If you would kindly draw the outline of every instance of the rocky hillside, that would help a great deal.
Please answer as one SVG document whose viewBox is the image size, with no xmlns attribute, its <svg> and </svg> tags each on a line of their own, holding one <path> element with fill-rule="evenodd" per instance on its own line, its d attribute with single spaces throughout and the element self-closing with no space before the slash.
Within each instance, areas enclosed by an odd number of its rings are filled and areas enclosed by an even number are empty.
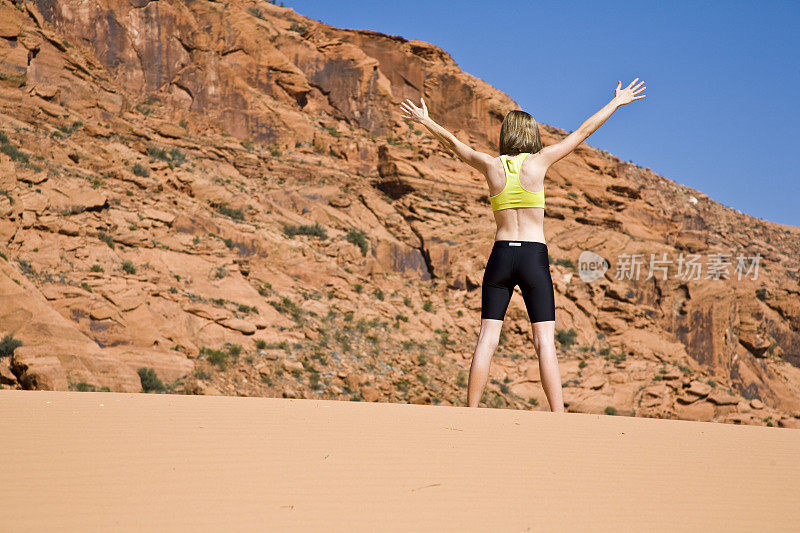
<svg viewBox="0 0 800 533">
<path fill-rule="evenodd" d="M 431 44 L 377 33 L 334 28 L 268 2 L 140 0 L 0 1 L 0 336 L 0 383 L 2 387 L 298 397 L 463 405 L 470 358 L 479 325 L 480 281 L 495 230 L 482 177 L 441 148 L 430 136 L 398 117 L 397 103 L 424 95 L 435 119 L 478 148 L 493 153 L 503 115 L 519 106 L 504 93 L 461 71 L 446 52 Z M 800 230 L 747 216 L 650 171 L 585 144 L 549 170 L 546 228 L 556 291 L 558 340 L 568 410 L 574 411 L 788 426 L 800 426 Z M 547 409 L 522 301 L 518 293 L 513 299 L 483 405 L 524 409 Z M 584 282 L 575 268 L 584 249 L 606 257 L 611 267 L 599 280 Z M 680 254 L 703 263 L 698 279 L 675 275 Z M 737 279 L 736 255 L 760 256 L 759 270 Z M 643 254 L 644 266 L 639 280 L 625 277 L 625 254 Z M 730 255 L 729 279 L 708 277 L 716 253 Z M 646 276 L 651 254 L 673 260 L 667 275 Z M 543 125 L 545 145 L 563 138 L 565 130 Z"/>
</svg>

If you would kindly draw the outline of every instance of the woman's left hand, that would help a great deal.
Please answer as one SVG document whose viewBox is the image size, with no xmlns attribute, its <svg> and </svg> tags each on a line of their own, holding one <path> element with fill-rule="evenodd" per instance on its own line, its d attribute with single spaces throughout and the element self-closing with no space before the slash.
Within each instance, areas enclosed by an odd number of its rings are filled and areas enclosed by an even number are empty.
<svg viewBox="0 0 800 533">
<path fill-rule="evenodd" d="M 419 123 L 428 118 L 428 111 L 423 98 L 421 98 L 421 108 L 419 108 L 412 103 L 410 99 L 408 99 L 400 104 L 402 111 L 406 113 L 405 115 L 400 115 L 403 117 Z"/>
</svg>

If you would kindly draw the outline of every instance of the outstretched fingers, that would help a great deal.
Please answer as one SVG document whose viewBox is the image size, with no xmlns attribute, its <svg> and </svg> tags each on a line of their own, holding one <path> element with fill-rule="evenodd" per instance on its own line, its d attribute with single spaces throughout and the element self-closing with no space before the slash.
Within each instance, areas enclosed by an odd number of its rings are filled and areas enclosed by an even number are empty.
<svg viewBox="0 0 800 533">
<path fill-rule="evenodd" d="M 417 112 L 421 110 L 414 104 L 409 100 L 404 101 L 400 104 L 404 109 L 410 113 Z"/>
<path fill-rule="evenodd" d="M 402 111 L 409 115 L 413 117 L 416 114 L 414 109 L 412 109 L 407 106 L 402 106 Z"/>
<path fill-rule="evenodd" d="M 637 76 L 628 86 L 621 90 L 621 80 L 619 81 L 615 91 L 615 99 L 619 104 L 623 105 L 635 100 L 636 100 L 646 97 L 641 93 L 646 89 L 645 82 L 640 80 Z"/>
<path fill-rule="evenodd" d="M 407 113 L 408 117 L 416 121 L 420 121 L 428 117 L 428 110 L 423 98 L 420 98 L 421 108 L 416 106 L 411 100 L 407 98 L 399 104 L 403 113 Z"/>
</svg>

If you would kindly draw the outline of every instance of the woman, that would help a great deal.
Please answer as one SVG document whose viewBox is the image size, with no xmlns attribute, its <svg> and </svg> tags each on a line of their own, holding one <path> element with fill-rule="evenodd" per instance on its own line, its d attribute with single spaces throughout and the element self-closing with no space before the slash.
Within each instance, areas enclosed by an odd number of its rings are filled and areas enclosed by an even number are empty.
<svg viewBox="0 0 800 533">
<path fill-rule="evenodd" d="M 486 266 L 482 287 L 481 327 L 470 370 L 467 402 L 470 407 L 478 406 L 488 379 L 491 359 L 498 345 L 503 321 L 514 287 L 519 284 L 532 327 L 534 344 L 539 360 L 541 380 L 551 411 L 564 411 L 561 382 L 554 342 L 555 316 L 554 294 L 549 268 L 549 259 L 543 231 L 544 209 L 544 177 L 549 167 L 570 153 L 604 123 L 618 107 L 645 97 L 643 83 L 636 78 L 623 90 L 619 81 L 612 100 L 588 119 L 576 130 L 557 143 L 543 147 L 537 123 L 529 114 L 522 111 L 512 111 L 507 114 L 501 126 L 498 157 L 474 150 L 431 119 L 423 99 L 419 109 L 409 100 L 401 103 L 402 117 L 422 124 L 447 148 L 453 152 L 463 161 L 481 172 L 486 178 L 497 228 L 493 247 Z"/>
</svg>

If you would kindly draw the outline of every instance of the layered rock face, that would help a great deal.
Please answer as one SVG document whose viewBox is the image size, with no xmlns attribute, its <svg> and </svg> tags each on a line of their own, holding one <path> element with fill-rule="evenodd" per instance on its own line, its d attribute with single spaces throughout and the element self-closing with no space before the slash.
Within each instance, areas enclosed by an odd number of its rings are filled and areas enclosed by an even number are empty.
<svg viewBox="0 0 800 533">
<path fill-rule="evenodd" d="M 327 398 L 463 405 L 469 360 L 479 326 L 480 282 L 495 230 L 483 177 L 442 149 L 429 134 L 399 118 L 398 102 L 424 96 L 433 117 L 475 148 L 494 153 L 503 115 L 519 106 L 504 93 L 461 71 L 446 52 L 431 44 L 370 32 L 334 28 L 266 2 L 108 0 L 1 2 L 0 7 L 0 332 L 23 343 L 0 358 L 0 387 L 132 391 L 162 389 L 139 369 L 152 369 L 169 392 Z M 547 171 L 546 231 L 556 292 L 559 351 L 568 410 L 790 426 L 800 423 L 800 290 L 798 270 L 800 230 L 746 216 L 651 171 L 585 144 Z M 513 297 L 483 405 L 546 410 L 522 299 Z M 609 269 L 593 281 L 580 275 L 581 253 L 589 251 L 609 261 Z M 562 139 L 566 131 L 542 124 L 545 145 Z"/>
</svg>

